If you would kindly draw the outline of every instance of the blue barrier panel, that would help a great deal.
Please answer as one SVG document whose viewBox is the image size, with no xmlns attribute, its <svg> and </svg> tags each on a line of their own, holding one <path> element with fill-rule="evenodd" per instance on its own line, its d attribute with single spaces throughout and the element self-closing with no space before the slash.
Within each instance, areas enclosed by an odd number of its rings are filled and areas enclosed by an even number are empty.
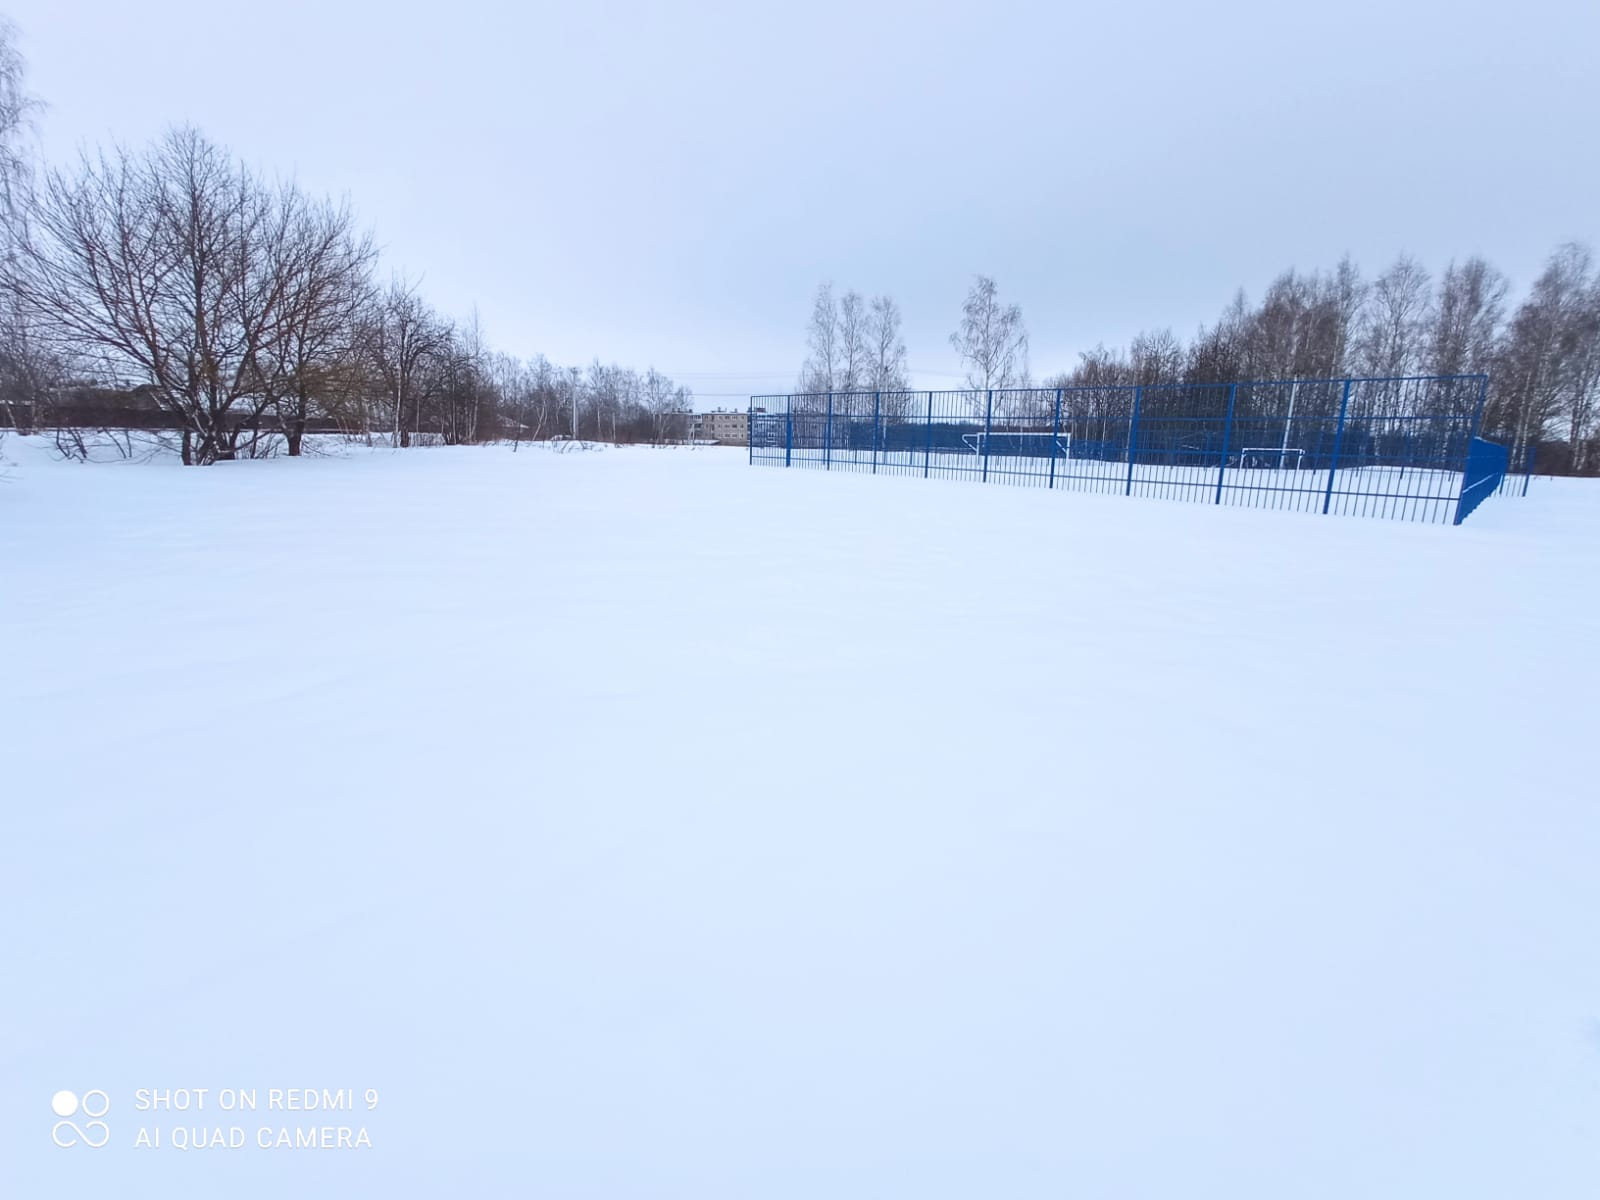
<svg viewBox="0 0 1600 1200">
<path fill-rule="evenodd" d="M 1454 523 L 1459 524 L 1488 497 L 1496 492 L 1505 476 L 1509 462 L 1508 447 L 1476 437 L 1471 441 L 1464 472 L 1463 482 Z"/>
</svg>

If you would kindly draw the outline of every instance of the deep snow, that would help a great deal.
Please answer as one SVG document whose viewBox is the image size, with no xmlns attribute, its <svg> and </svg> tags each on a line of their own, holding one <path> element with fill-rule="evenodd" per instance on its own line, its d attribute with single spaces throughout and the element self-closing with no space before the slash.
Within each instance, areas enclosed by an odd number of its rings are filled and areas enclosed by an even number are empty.
<svg viewBox="0 0 1600 1200">
<path fill-rule="evenodd" d="M 746 466 L 742 451 L 428 450 L 217 466 L 71 466 L 14 437 L 0 494 L 0 1195 L 22 1197 L 859 1197 L 1584 1198 L 1600 1195 L 1600 819 L 1594 797 L 1600 484 L 1539 481 L 1529 499 L 1493 498 L 1460 529 Z M 217 1111 L 228 1087 L 378 1090 L 378 1109 L 333 1115 Z M 51 1094 L 104 1088 L 112 1143 L 99 1150 L 51 1145 Z M 364 1126 L 371 1150 L 260 1150 L 258 1126 Z M 139 1128 L 243 1126 L 245 1149 L 134 1149 Z M 138 1113 L 135 1088 L 204 1088 L 207 1111 Z"/>
</svg>

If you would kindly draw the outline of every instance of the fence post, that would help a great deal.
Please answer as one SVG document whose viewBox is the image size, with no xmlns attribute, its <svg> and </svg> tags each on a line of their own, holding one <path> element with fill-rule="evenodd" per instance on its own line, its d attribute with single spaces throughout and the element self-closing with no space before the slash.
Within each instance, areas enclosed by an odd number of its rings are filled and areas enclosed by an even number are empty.
<svg viewBox="0 0 1600 1200">
<path fill-rule="evenodd" d="M 1521 496 L 1526 497 L 1534 467 L 1535 456 L 1537 448 L 1537 442 L 1530 442 L 1526 458 Z"/>
<path fill-rule="evenodd" d="M 924 477 L 928 478 L 930 469 L 933 414 L 933 393 L 930 389 L 928 396 L 928 403 L 925 439 L 925 454 Z"/>
<path fill-rule="evenodd" d="M 1142 402 L 1142 385 L 1135 387 L 1134 407 L 1130 424 L 1128 451 L 1128 466 L 1125 491 L 1125 496 L 1130 496 L 1133 481 L 1135 458 L 1138 442 L 1138 433 L 1140 413 Z"/>
<path fill-rule="evenodd" d="M 986 410 L 983 442 L 984 446 L 981 481 L 986 482 L 988 473 L 990 433 L 992 425 L 992 406 L 993 390 L 989 389 L 986 393 Z"/>
<path fill-rule="evenodd" d="M 1062 395 L 1062 389 L 1058 388 L 1055 395 L 1054 420 L 1051 445 L 1049 449 L 1050 461 L 1049 487 L 1053 488 L 1056 469 L 1056 455 L 1059 443 L 1060 429 L 1060 418 Z"/>
<path fill-rule="evenodd" d="M 792 465 L 792 436 L 793 428 L 792 397 L 786 398 L 785 417 L 786 436 L 785 443 L 785 463 L 786 469 Z"/>
<path fill-rule="evenodd" d="M 876 475 L 878 462 L 878 449 L 880 433 L 880 404 L 881 392 L 875 390 L 874 395 L 873 449 L 872 466 L 872 473 Z"/>
<path fill-rule="evenodd" d="M 825 424 L 825 440 L 824 453 L 825 469 L 831 469 L 832 432 L 833 420 L 833 406 L 834 394 L 830 391 L 827 395 L 827 404 Z"/>
<path fill-rule="evenodd" d="M 1330 464 L 1327 488 L 1322 512 L 1325 516 L 1329 513 L 1344 431 L 1352 381 L 1346 378 L 1343 385 L 1343 393 Z"/>
<path fill-rule="evenodd" d="M 1237 383 L 1229 385 L 1228 405 L 1215 499 L 1217 505 L 1221 505 L 1228 454 L 1231 442 L 1231 430 L 1234 417 L 1237 387 Z"/>
</svg>

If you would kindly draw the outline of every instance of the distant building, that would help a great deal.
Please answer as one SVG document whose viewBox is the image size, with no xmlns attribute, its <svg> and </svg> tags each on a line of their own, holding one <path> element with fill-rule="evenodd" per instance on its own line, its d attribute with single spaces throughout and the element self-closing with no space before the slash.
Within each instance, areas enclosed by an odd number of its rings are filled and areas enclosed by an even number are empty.
<svg viewBox="0 0 1600 1200">
<path fill-rule="evenodd" d="M 749 419 L 746 410 L 726 411 L 718 410 L 697 414 L 697 426 L 692 435 L 695 440 L 708 441 L 730 445 L 748 445 Z"/>
</svg>

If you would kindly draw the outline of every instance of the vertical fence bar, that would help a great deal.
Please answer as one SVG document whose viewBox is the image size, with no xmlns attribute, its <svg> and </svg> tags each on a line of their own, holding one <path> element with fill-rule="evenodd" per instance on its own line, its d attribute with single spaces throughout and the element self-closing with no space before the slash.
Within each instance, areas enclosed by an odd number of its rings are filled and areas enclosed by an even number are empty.
<svg viewBox="0 0 1600 1200">
<path fill-rule="evenodd" d="M 755 412 L 753 399 L 747 409 L 747 465 L 753 465 L 754 460 L 755 432 Z"/>
<path fill-rule="evenodd" d="M 874 397 L 873 435 L 872 465 L 871 471 L 873 475 L 877 473 L 879 440 L 880 436 L 880 402 L 881 392 L 875 390 Z"/>
<path fill-rule="evenodd" d="M 981 481 L 986 482 L 988 477 L 990 435 L 992 424 L 993 390 L 989 389 L 986 394 L 986 409 L 983 442 L 983 457 Z"/>
<path fill-rule="evenodd" d="M 1481 424 L 1483 412 L 1486 404 L 1488 380 L 1488 376 L 1484 375 L 1480 377 L 1479 390 L 1471 427 L 1468 434 L 1469 443 L 1472 438 L 1481 436 Z"/>
<path fill-rule="evenodd" d="M 827 404 L 825 426 L 824 464 L 826 469 L 831 469 L 832 432 L 833 420 L 833 406 L 834 394 L 830 391 L 827 395 Z"/>
<path fill-rule="evenodd" d="M 1059 447 L 1062 389 L 1058 388 L 1055 393 L 1054 414 L 1052 440 L 1049 448 L 1050 458 L 1050 466 L 1048 487 L 1053 488 L 1056 471 L 1056 455 Z"/>
<path fill-rule="evenodd" d="M 1125 496 L 1131 496 L 1135 462 L 1138 444 L 1139 424 L 1143 390 L 1142 385 L 1135 388 L 1134 402 L 1130 425 L 1127 455 L 1127 468 Z"/>
<path fill-rule="evenodd" d="M 1324 515 L 1329 513 L 1344 431 L 1352 383 L 1351 379 L 1346 379 L 1343 384 L 1343 392 L 1330 463 L 1328 482 L 1322 511 Z"/>
<path fill-rule="evenodd" d="M 924 477 L 928 479 L 930 470 L 933 420 L 933 393 L 930 389 L 928 397 L 927 419 L 925 429 L 925 450 Z"/>
<path fill-rule="evenodd" d="M 1229 385 L 1228 402 L 1218 479 L 1216 487 L 1215 504 L 1220 505 L 1222 497 L 1228 455 L 1231 442 L 1231 435 L 1235 409 L 1237 383 Z"/>
<path fill-rule="evenodd" d="M 792 396 L 785 399 L 785 468 L 791 467 L 792 463 L 793 431 Z"/>
</svg>

